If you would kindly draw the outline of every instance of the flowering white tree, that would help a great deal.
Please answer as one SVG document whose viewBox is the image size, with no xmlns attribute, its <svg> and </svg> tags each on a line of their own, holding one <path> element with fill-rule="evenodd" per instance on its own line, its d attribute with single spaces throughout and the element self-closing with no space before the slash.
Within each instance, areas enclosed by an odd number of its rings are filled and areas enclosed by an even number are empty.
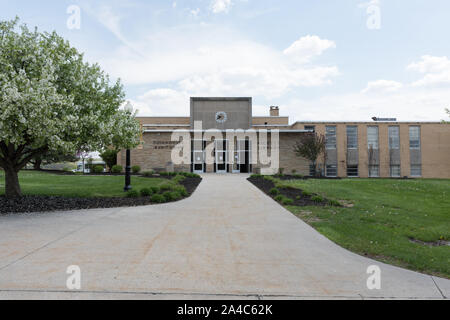
<svg viewBox="0 0 450 320">
<path fill-rule="evenodd" d="M 16 197 L 21 195 L 18 173 L 32 158 L 50 151 L 76 152 L 102 149 L 112 144 L 121 148 L 134 148 L 139 142 L 139 126 L 132 113 L 119 109 L 124 97 L 123 88 L 119 80 L 115 84 L 110 84 L 109 78 L 97 64 L 90 64 L 83 61 L 83 56 L 66 41 L 55 33 L 31 31 L 24 25 L 19 26 L 17 17 L 14 21 L 0 21 L 0 166 L 4 169 L 6 181 L 5 191 L 6 197 Z"/>
</svg>

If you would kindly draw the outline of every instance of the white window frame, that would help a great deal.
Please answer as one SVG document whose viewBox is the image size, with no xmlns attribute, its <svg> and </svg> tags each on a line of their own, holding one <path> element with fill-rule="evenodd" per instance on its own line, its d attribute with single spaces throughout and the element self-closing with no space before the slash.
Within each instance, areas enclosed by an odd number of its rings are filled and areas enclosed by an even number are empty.
<svg viewBox="0 0 450 320">
<path fill-rule="evenodd" d="M 394 178 L 398 178 L 401 177 L 401 165 L 390 165 L 390 177 Z M 393 172 L 393 167 L 398 167 L 398 175 L 394 175 Z"/>
<path fill-rule="evenodd" d="M 379 127 L 377 126 L 368 126 L 367 129 L 367 141 L 368 149 L 372 148 L 371 147 L 371 145 L 374 150 L 378 150 L 379 148 Z M 375 132 L 371 132 L 372 128 L 374 130 L 376 130 L 376 145 L 370 142 L 375 142 L 375 140 L 373 139 L 375 136 L 371 137 L 371 134 L 375 133 Z"/>
<path fill-rule="evenodd" d="M 421 127 L 419 126 L 410 126 L 409 129 L 409 139 L 410 149 L 414 149 L 416 150 L 421 149 Z M 413 137 L 412 133 L 413 135 L 412 129 L 417 129 L 417 137 Z M 419 145 L 414 144 L 414 147 L 412 142 L 415 142 Z M 413 140 L 413 138 L 418 138 L 415 140 Z"/>
<path fill-rule="evenodd" d="M 389 126 L 388 130 L 389 148 L 391 150 L 396 150 L 400 148 L 400 127 L 398 126 Z M 394 130 L 395 128 L 395 132 Z"/>
<path fill-rule="evenodd" d="M 352 178 L 359 177 L 359 165 L 347 165 L 347 177 Z M 356 167 L 356 175 L 349 175 L 349 167 Z"/>
<path fill-rule="evenodd" d="M 347 141 L 347 149 L 354 150 L 358 149 L 358 126 L 348 126 L 346 127 Z M 352 129 L 356 129 L 356 132 L 354 132 L 355 136 L 354 137 L 356 141 L 356 145 L 354 146 L 350 146 L 349 141 L 349 131 L 350 127 Z M 353 132 L 352 133 L 353 135 Z"/>
<path fill-rule="evenodd" d="M 325 128 L 326 134 L 326 149 L 329 150 L 335 150 L 337 147 L 337 127 L 335 126 L 326 126 L 326 130 Z M 334 139 L 334 144 L 330 146 L 329 144 L 330 142 L 330 138 Z M 329 133 L 329 129 L 333 129 L 335 131 L 333 132 Z"/>
<path fill-rule="evenodd" d="M 369 177 L 371 178 L 375 178 L 380 177 L 380 166 L 378 165 L 369 165 Z M 376 175 L 374 175 L 372 170 L 370 169 L 373 168 L 377 168 L 376 173 Z"/>
<path fill-rule="evenodd" d="M 337 177 L 338 171 L 337 165 L 335 164 L 328 164 L 330 165 L 326 165 L 325 169 L 326 177 Z M 329 168 L 327 167 L 334 167 L 333 170 L 335 167 L 335 174 L 331 174 L 330 176 L 329 172 Z"/>
<path fill-rule="evenodd" d="M 420 164 L 411 164 L 410 167 L 410 176 L 413 177 L 422 177 L 422 165 Z M 420 174 L 416 175 L 418 174 L 413 174 L 413 167 L 419 167 L 420 169 Z"/>
</svg>

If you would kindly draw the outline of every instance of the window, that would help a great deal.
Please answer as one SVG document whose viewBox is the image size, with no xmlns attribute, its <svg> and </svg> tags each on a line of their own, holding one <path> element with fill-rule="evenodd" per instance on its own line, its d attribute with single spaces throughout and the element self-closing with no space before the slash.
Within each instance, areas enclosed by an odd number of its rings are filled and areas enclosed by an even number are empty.
<svg viewBox="0 0 450 320">
<path fill-rule="evenodd" d="M 418 126 L 410 126 L 409 129 L 410 149 L 420 149 L 421 145 L 420 138 L 420 127 Z"/>
<path fill-rule="evenodd" d="M 311 165 L 310 163 L 309 168 L 309 175 L 311 176 L 315 176 L 317 172 L 316 170 L 317 170 L 312 163 Z"/>
<path fill-rule="evenodd" d="M 377 165 L 369 165 L 369 177 L 379 177 L 379 166 Z"/>
<path fill-rule="evenodd" d="M 357 149 L 358 147 L 358 127 L 356 126 L 347 126 L 347 148 L 350 149 Z"/>
<path fill-rule="evenodd" d="M 358 165 L 348 165 L 347 168 L 347 176 L 350 177 L 357 177 L 359 176 L 358 171 Z"/>
<path fill-rule="evenodd" d="M 372 149 L 378 149 L 378 127 L 376 126 L 370 126 L 368 127 L 367 128 L 368 149 L 374 148 Z"/>
<path fill-rule="evenodd" d="M 390 176 L 393 177 L 400 177 L 401 175 L 401 169 L 400 165 L 391 165 L 390 168 Z"/>
<path fill-rule="evenodd" d="M 336 177 L 337 175 L 337 166 L 335 165 L 327 165 L 326 168 L 326 176 L 329 177 Z"/>
<path fill-rule="evenodd" d="M 326 149 L 336 149 L 336 126 L 326 126 Z"/>
<path fill-rule="evenodd" d="M 305 125 L 305 130 L 309 130 L 315 132 L 315 126 L 313 125 Z"/>
<path fill-rule="evenodd" d="M 411 176 L 414 177 L 420 177 L 422 174 L 422 169 L 421 165 L 411 165 Z"/>
<path fill-rule="evenodd" d="M 400 143 L 399 131 L 399 127 L 397 126 L 390 126 L 389 129 L 389 149 L 399 149 Z"/>
</svg>

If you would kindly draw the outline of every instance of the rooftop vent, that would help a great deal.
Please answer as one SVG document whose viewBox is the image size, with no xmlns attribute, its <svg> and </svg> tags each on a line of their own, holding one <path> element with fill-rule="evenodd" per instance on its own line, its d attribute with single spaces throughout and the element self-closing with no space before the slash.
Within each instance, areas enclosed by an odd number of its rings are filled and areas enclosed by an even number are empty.
<svg viewBox="0 0 450 320">
<path fill-rule="evenodd" d="M 270 109 L 270 116 L 273 117 L 278 117 L 279 115 L 279 107 L 277 106 L 271 106 Z"/>
</svg>

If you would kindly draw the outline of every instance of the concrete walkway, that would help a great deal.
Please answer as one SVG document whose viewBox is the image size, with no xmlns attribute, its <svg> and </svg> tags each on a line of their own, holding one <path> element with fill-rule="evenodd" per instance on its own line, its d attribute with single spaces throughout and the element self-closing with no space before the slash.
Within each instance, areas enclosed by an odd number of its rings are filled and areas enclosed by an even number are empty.
<svg viewBox="0 0 450 320">
<path fill-rule="evenodd" d="M 387 265 L 359 256 L 337 246 L 287 211 L 248 182 L 245 175 L 205 175 L 203 181 L 193 196 L 181 202 L 155 206 L 0 216 L 0 299 L 31 298 L 44 298 L 169 299 L 190 299 L 339 298 L 427 298 L 440 299 L 450 296 L 450 281 L 413 272 Z M 81 291 L 71 291 L 66 288 L 66 268 L 72 264 L 81 267 Z M 365 272 L 370 265 L 378 265 L 381 269 L 381 290 L 369 290 L 365 284 L 369 275 Z"/>
</svg>

